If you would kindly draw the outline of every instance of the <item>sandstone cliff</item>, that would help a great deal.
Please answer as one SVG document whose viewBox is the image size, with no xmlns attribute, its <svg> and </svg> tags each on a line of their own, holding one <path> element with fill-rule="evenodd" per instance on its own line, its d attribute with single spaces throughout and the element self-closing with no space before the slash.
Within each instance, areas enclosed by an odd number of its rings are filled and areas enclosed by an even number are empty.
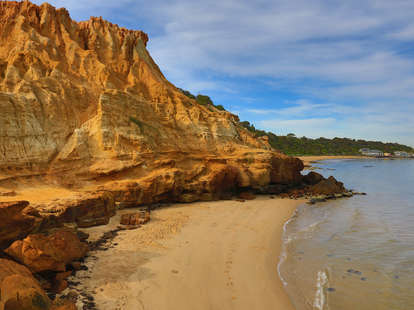
<svg viewBox="0 0 414 310">
<path fill-rule="evenodd" d="M 27 187 L 47 184 L 77 192 L 76 198 L 110 192 L 113 201 L 143 204 L 164 201 L 187 201 L 215 199 L 236 188 L 262 188 L 270 184 L 293 184 L 301 181 L 300 171 L 303 167 L 301 160 L 286 156 L 271 149 L 266 140 L 255 138 L 238 124 L 238 117 L 230 113 L 202 106 L 184 95 L 165 78 L 147 51 L 148 36 L 142 31 L 128 30 L 99 18 L 91 17 L 89 21 L 77 22 L 72 20 L 66 9 L 56 9 L 48 4 L 38 6 L 29 2 L 0 1 L 0 188 L 24 193 Z"/>
<path fill-rule="evenodd" d="M 88 251 L 88 235 L 77 229 L 107 223 L 118 209 L 165 202 L 187 202 L 228 198 L 237 193 L 241 200 L 254 198 L 253 192 L 279 194 L 294 198 L 323 193 L 339 193 L 345 190 L 343 184 L 314 173 L 304 178 L 300 174 L 304 164 L 298 159 L 286 156 L 272 149 L 265 138 L 256 138 L 239 124 L 237 116 L 210 106 L 202 106 L 186 96 L 166 79 L 147 51 L 148 36 L 141 31 L 129 30 L 94 17 L 84 22 L 74 22 L 65 9 L 56 9 L 48 4 L 38 6 L 26 1 L 0 1 L 0 309 L 31 309 L 74 310 L 76 297 L 50 299 L 45 290 L 53 295 L 63 291 L 69 284 L 66 278 L 82 268 L 80 260 Z M 120 226 L 89 245 L 94 250 L 121 229 L 136 228 L 150 219 L 150 211 L 123 214 Z"/>
</svg>

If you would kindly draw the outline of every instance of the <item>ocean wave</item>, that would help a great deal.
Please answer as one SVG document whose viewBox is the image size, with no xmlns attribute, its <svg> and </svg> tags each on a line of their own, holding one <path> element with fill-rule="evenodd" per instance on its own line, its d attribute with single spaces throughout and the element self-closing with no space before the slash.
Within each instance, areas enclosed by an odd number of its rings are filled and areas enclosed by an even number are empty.
<svg viewBox="0 0 414 310">
<path fill-rule="evenodd" d="M 287 244 L 292 240 L 289 240 L 289 237 L 286 237 L 287 233 L 286 231 L 289 224 L 292 221 L 298 216 L 298 209 L 296 209 L 293 215 L 284 223 L 283 228 L 283 241 L 282 248 L 277 267 L 278 275 L 284 286 L 287 286 L 287 282 L 283 277 L 281 273 L 281 268 L 282 264 L 286 261 L 287 257 Z"/>
<path fill-rule="evenodd" d="M 314 309 L 321 310 L 323 310 L 325 306 L 325 302 L 326 298 L 325 294 L 324 289 L 328 283 L 328 277 L 326 272 L 324 271 L 318 271 L 317 278 L 316 287 L 317 289 L 315 294 L 314 305 L 313 303 Z"/>
<path fill-rule="evenodd" d="M 291 232 L 285 234 L 284 237 L 284 244 L 288 244 L 295 240 L 302 239 L 307 239 L 312 238 L 315 232 L 319 229 L 322 224 L 326 222 L 326 218 L 324 218 L 320 220 L 303 227 L 296 231 L 289 231 Z"/>
</svg>

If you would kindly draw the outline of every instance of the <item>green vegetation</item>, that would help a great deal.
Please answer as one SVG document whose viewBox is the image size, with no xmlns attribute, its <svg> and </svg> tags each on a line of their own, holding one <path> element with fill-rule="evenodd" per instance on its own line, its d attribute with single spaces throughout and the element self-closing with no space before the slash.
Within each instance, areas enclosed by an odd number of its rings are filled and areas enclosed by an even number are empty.
<svg viewBox="0 0 414 310">
<path fill-rule="evenodd" d="M 360 155 L 359 150 L 362 148 L 376 149 L 388 153 L 392 153 L 396 151 L 402 151 L 414 153 L 414 149 L 408 146 L 395 143 L 385 143 L 377 141 L 372 141 L 358 140 L 346 138 L 338 138 L 328 139 L 323 137 L 315 139 L 304 137 L 298 138 L 294 133 L 290 133 L 285 136 L 280 136 L 273 133 L 257 129 L 247 121 L 243 121 L 238 124 L 252 132 L 256 137 L 267 136 L 272 147 L 286 154 L 295 156 L 306 155 Z M 199 94 L 195 97 L 191 92 L 178 88 L 182 93 L 189 98 L 194 99 L 197 103 L 206 107 L 213 111 L 212 107 L 221 111 L 226 111 L 222 105 L 215 105 L 209 96 Z"/>
<path fill-rule="evenodd" d="M 195 96 L 190 92 L 189 91 L 178 88 L 183 94 L 189 98 L 196 100 L 197 103 L 201 105 L 205 106 L 211 110 L 211 107 L 213 107 L 221 111 L 226 111 L 224 107 L 221 105 L 215 105 L 209 96 L 199 94 L 196 96 Z"/>
<path fill-rule="evenodd" d="M 274 148 L 286 154 L 295 156 L 306 155 L 360 155 L 359 150 L 362 148 L 377 149 L 387 153 L 392 153 L 395 151 L 404 151 L 412 153 L 414 149 L 408 146 L 395 143 L 386 143 L 375 141 L 358 140 L 346 138 L 337 138 L 329 139 L 321 137 L 322 138 L 313 139 L 305 137 L 296 137 L 295 134 L 291 133 L 285 136 L 279 136 L 272 133 L 256 129 L 253 125 L 246 121 L 238 123 L 258 137 L 263 136 L 268 136 L 270 145 Z"/>
<path fill-rule="evenodd" d="M 196 97 L 188 91 L 180 88 L 178 88 L 183 94 L 192 99 L 196 99 Z"/>
<path fill-rule="evenodd" d="M 225 108 L 221 105 L 215 105 L 216 109 L 217 109 L 221 111 L 225 111 Z"/>
<path fill-rule="evenodd" d="M 198 103 L 205 106 L 212 105 L 214 105 L 212 100 L 211 100 L 209 96 L 199 94 L 199 95 L 196 96 L 196 99 L 197 103 Z"/>
</svg>

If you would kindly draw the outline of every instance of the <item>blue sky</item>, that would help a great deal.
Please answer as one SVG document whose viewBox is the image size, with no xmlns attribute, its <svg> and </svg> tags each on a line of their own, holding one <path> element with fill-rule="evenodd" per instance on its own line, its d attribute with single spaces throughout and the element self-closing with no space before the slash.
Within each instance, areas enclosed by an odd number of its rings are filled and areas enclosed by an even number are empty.
<svg viewBox="0 0 414 310">
<path fill-rule="evenodd" d="M 54 1 L 49 2 L 58 7 L 66 7 L 74 19 L 78 21 L 88 19 L 90 15 L 102 17 L 127 28 L 143 30 L 150 35 L 148 49 L 168 79 L 177 86 L 198 93 L 208 94 L 214 102 L 239 115 L 242 120 L 250 120 L 256 127 L 280 134 L 295 133 L 299 136 L 318 137 L 346 137 L 399 142 L 414 145 L 414 0 L 341 0 L 267 0 L 222 0 L 218 1 L 168 0 L 137 1 L 128 0 Z M 33 1 L 39 4 L 43 1 Z"/>
</svg>

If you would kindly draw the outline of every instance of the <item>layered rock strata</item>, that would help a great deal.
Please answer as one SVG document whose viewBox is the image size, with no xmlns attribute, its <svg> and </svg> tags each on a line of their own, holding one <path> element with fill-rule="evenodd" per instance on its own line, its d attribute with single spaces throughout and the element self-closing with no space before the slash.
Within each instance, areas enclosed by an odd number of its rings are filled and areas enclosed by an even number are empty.
<svg viewBox="0 0 414 310">
<path fill-rule="evenodd" d="M 65 9 L 56 9 L 47 3 L 38 6 L 29 2 L 0 1 L 0 119 L 0 187 L 22 193 L 24 187 L 45 184 L 69 188 L 77 192 L 76 197 L 70 197 L 63 203 L 57 202 L 35 205 L 42 211 L 64 204 L 69 210 L 58 210 L 59 218 L 85 226 L 105 223 L 112 213 L 110 209 L 114 202 L 138 205 L 169 201 L 185 202 L 218 199 L 239 188 L 263 188 L 270 184 L 295 184 L 301 181 L 302 162 L 271 149 L 266 140 L 256 138 L 239 124 L 237 116 L 225 111 L 220 111 L 211 106 L 202 106 L 186 96 L 166 79 L 147 51 L 148 36 L 143 31 L 129 30 L 95 17 L 83 22 L 74 22 Z M 102 212 L 86 210 L 95 208 L 90 196 L 97 200 Z M 87 208 L 79 201 L 88 199 Z M 108 191 L 112 198 L 105 196 Z"/>
<path fill-rule="evenodd" d="M 117 209 L 163 202 L 185 202 L 226 198 L 234 192 L 249 190 L 260 192 L 281 192 L 301 183 L 303 165 L 300 160 L 286 156 L 272 149 L 265 139 L 258 139 L 240 125 L 237 116 L 210 106 L 202 106 L 186 96 L 166 79 L 147 51 L 148 36 L 143 31 L 129 30 L 96 17 L 82 22 L 73 21 L 66 9 L 57 9 L 46 3 L 38 6 L 28 1 L 0 1 L 0 250 L 7 249 L 0 259 L 0 309 L 68 309 L 74 309 L 74 303 L 58 305 L 52 303 L 41 287 L 60 292 L 65 286 L 65 278 L 69 273 L 67 265 L 86 254 L 87 249 L 74 232 L 53 229 L 73 222 L 78 228 L 106 224 Z M 47 273 L 53 280 L 40 283 L 33 277 L 31 271 L 38 276 Z M 127 224 L 142 223 L 141 219 L 130 217 Z"/>
<path fill-rule="evenodd" d="M 74 301 L 62 299 L 51 301 L 43 289 L 56 294 L 67 287 L 66 278 L 81 266 L 79 261 L 89 249 L 79 231 L 62 227 L 68 222 L 72 228 L 107 224 L 117 209 L 169 202 L 226 199 L 237 193 L 241 199 L 254 199 L 253 193 L 285 194 L 294 197 L 310 194 L 345 191 L 342 184 L 333 179 L 327 180 L 316 174 L 302 178 L 303 163 L 298 159 L 287 156 L 271 148 L 265 138 L 257 138 L 239 124 L 238 117 L 226 111 L 219 111 L 213 106 L 203 106 L 186 96 L 166 79 L 147 51 L 148 36 L 143 31 L 129 30 L 95 17 L 83 22 L 72 21 L 66 9 L 57 9 L 46 3 L 38 6 L 28 1 L 0 1 L 0 309 L 76 309 Z M 137 227 L 150 219 L 148 210 L 134 214 L 126 214 L 120 223 L 127 227 Z"/>
<path fill-rule="evenodd" d="M 269 146 L 262 141 L 254 138 L 237 124 L 237 117 L 229 113 L 205 108 L 185 96 L 165 79 L 145 48 L 148 38 L 143 32 L 124 29 L 98 18 L 79 23 L 72 21 L 65 9 L 56 10 L 46 3 L 39 7 L 26 1 L 20 2 L 2 1 L 0 7 L 0 44 L 0 103 L 2 111 L 0 121 L 0 168 L 11 177 L 23 177 L 29 174 L 59 176 L 60 181 L 69 185 L 70 181 L 103 179 L 107 176 L 115 176 L 119 179 L 140 179 L 150 175 L 158 168 L 174 168 L 179 171 L 196 170 L 199 176 L 205 175 L 220 162 L 224 166 L 233 165 L 245 174 L 241 184 L 246 186 L 273 181 L 291 182 L 297 179 L 301 165 L 298 161 L 269 150 Z M 62 173 L 75 179 L 62 178 Z M 249 163 L 249 167 L 243 167 L 243 161 Z"/>
</svg>

